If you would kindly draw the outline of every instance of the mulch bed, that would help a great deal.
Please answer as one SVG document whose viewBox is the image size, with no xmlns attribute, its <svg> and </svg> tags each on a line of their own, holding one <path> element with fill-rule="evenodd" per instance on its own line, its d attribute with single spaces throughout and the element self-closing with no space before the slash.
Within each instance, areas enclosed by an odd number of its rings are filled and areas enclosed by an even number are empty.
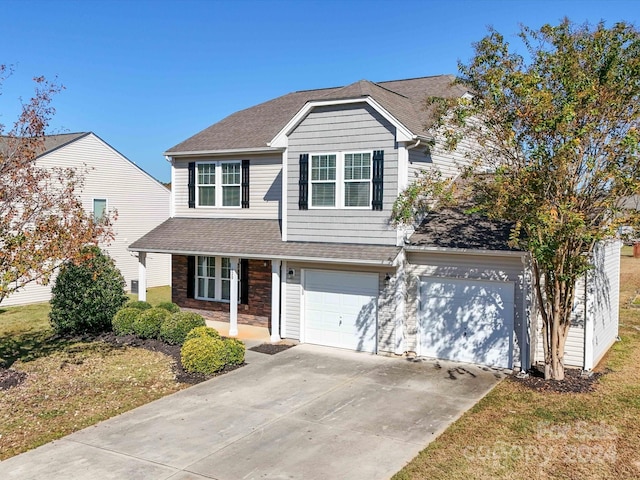
<svg viewBox="0 0 640 480">
<path fill-rule="evenodd" d="M 244 365 L 225 366 L 223 370 L 212 375 L 206 375 L 198 373 L 191 373 L 184 370 L 182 366 L 180 353 L 181 345 L 170 345 L 162 341 L 155 339 L 142 339 L 134 335 L 117 336 L 112 331 L 98 336 L 94 340 L 105 342 L 117 346 L 130 346 L 142 348 L 152 351 L 161 353 L 171 357 L 174 361 L 173 369 L 178 382 L 192 384 L 196 384 L 217 376 L 227 373 Z"/>
<path fill-rule="evenodd" d="M 26 373 L 17 371 L 12 369 L 0 368 L 0 390 L 8 390 L 8 389 L 19 385 L 26 379 L 27 375 Z"/>
<path fill-rule="evenodd" d="M 566 368 L 564 381 L 548 380 L 544 380 L 544 370 L 536 367 L 532 367 L 527 378 L 520 378 L 515 375 L 508 377 L 513 381 L 536 391 L 543 392 L 566 393 L 588 393 L 594 391 L 600 377 L 606 373 L 601 372 L 594 372 L 590 375 L 582 375 L 582 370 Z"/>
<path fill-rule="evenodd" d="M 288 349 L 294 346 L 293 344 L 277 344 L 263 343 L 263 344 L 250 348 L 249 350 L 270 355 L 273 355 Z"/>
</svg>

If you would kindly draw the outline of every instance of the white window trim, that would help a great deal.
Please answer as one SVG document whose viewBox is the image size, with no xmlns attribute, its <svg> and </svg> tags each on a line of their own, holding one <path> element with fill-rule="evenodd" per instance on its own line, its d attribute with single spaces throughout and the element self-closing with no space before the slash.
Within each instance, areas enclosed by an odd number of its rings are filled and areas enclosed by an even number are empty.
<svg viewBox="0 0 640 480">
<path fill-rule="evenodd" d="M 242 168 L 240 160 L 220 160 L 218 161 L 200 161 L 196 162 L 195 183 L 196 208 L 207 209 L 240 209 L 242 204 L 242 177 L 239 184 L 236 185 L 240 187 L 240 193 L 239 204 L 236 206 L 223 206 L 223 188 L 224 186 L 222 182 L 222 164 L 240 164 L 240 174 L 242 175 Z M 215 184 L 213 185 L 215 188 L 215 198 L 214 196 L 215 205 L 200 205 L 199 190 L 200 185 L 199 183 L 198 166 L 202 164 L 211 164 L 215 165 Z"/>
<path fill-rule="evenodd" d="M 102 197 L 93 197 L 92 200 L 92 208 L 91 210 L 94 221 L 96 220 L 95 217 L 95 201 L 98 200 L 98 201 L 103 200 L 105 203 L 105 207 L 104 214 L 105 218 L 108 217 L 109 207 L 109 203 L 108 198 Z"/>
<path fill-rule="evenodd" d="M 373 194 L 373 150 L 354 150 L 352 151 L 322 152 L 317 152 L 309 153 L 308 176 L 308 209 L 319 210 L 335 209 L 358 210 L 369 210 L 372 208 Z M 370 176 L 368 180 L 369 184 L 369 204 L 366 206 L 345 206 L 345 177 L 344 173 L 345 167 L 345 155 L 350 154 L 360 154 L 368 153 L 370 156 Z M 312 181 L 312 168 L 313 156 L 336 155 L 336 178 L 334 182 L 330 181 Z M 313 206 L 313 183 L 335 183 L 336 187 L 336 199 L 335 206 Z M 365 180 L 351 180 L 347 182 L 361 182 Z"/>
<path fill-rule="evenodd" d="M 222 298 L 222 259 L 227 257 L 230 261 L 230 257 L 199 255 L 201 256 L 196 256 L 195 263 L 196 261 L 196 270 L 193 281 L 195 282 L 194 289 L 195 294 L 194 295 L 195 299 L 205 301 L 224 303 L 230 303 L 230 300 Z M 200 258 L 206 258 L 211 257 L 215 258 L 215 263 L 214 292 L 215 298 L 204 297 L 199 295 L 198 284 L 198 276 L 197 271 Z M 241 282 L 240 267 L 240 263 L 239 261 L 237 267 L 238 277 L 238 292 L 240 293 Z M 241 301 L 240 294 L 239 293 L 238 298 L 238 305 Z M 230 280 L 230 278 L 225 278 L 225 280 Z"/>
</svg>

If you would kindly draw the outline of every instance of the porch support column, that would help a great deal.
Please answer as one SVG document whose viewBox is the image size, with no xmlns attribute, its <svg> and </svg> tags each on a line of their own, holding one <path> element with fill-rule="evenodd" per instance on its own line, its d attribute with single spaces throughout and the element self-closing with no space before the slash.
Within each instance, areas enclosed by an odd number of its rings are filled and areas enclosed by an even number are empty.
<svg viewBox="0 0 640 480">
<path fill-rule="evenodd" d="M 146 301 L 146 290 L 147 286 L 146 271 L 146 252 L 138 252 L 138 301 Z"/>
<path fill-rule="evenodd" d="M 280 334 L 280 278 L 281 260 L 272 260 L 271 263 L 272 267 L 271 302 L 271 342 L 273 343 L 277 342 L 281 339 Z"/>
<path fill-rule="evenodd" d="M 229 337 L 236 337 L 238 334 L 238 317 L 237 319 L 238 311 L 238 269 L 239 259 L 236 257 L 230 257 L 230 314 Z"/>
</svg>

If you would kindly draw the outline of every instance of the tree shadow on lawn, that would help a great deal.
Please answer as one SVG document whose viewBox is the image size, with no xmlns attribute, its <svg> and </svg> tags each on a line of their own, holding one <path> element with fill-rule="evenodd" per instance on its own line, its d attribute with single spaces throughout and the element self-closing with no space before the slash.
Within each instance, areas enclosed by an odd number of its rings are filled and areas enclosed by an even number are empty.
<svg viewBox="0 0 640 480">
<path fill-rule="evenodd" d="M 57 336 L 51 330 L 44 330 L 42 331 L 28 332 L 16 334 L 8 334 L 0 337 L 0 367 L 9 368 L 18 360 L 29 361 L 37 359 L 65 349 L 69 345 L 78 341 L 78 339 L 65 338 Z"/>
</svg>

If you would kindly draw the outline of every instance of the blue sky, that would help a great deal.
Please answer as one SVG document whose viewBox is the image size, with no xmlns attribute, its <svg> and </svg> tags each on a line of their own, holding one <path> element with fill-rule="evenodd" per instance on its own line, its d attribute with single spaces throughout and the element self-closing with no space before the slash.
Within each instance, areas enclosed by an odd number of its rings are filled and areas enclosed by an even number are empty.
<svg viewBox="0 0 640 480">
<path fill-rule="evenodd" d="M 236 111 L 292 91 L 344 85 L 363 79 L 381 81 L 457 72 L 457 60 L 467 61 L 472 56 L 472 43 L 483 37 L 489 24 L 514 42 L 521 23 L 536 28 L 545 23 L 557 24 L 565 15 L 577 23 L 605 21 L 607 25 L 623 20 L 638 26 L 640 1 L 628 0 L 467 0 L 323 0 L 238 1 L 100 0 L 56 1 L 2 0 L 0 63 L 15 65 L 15 74 L 5 82 L 0 99 L 0 122 L 8 126 L 18 117 L 20 95 L 27 100 L 33 91 L 31 78 L 40 74 L 57 80 L 67 88 L 53 101 L 57 110 L 50 133 L 92 131 L 162 182 L 170 179 L 170 169 L 161 152 Z"/>
</svg>

